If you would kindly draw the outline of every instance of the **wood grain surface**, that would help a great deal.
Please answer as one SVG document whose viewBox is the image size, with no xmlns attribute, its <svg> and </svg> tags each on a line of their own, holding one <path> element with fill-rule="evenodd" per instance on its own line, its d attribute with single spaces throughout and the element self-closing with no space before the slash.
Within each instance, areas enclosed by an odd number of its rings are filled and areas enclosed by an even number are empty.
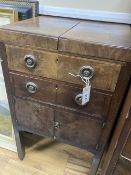
<svg viewBox="0 0 131 175">
<path fill-rule="evenodd" d="M 4 26 L 0 28 L 0 40 L 5 43 L 6 51 L 3 46 L 0 46 L 2 59 L 5 60 L 4 65 L 5 72 L 11 71 L 10 72 L 11 77 L 9 82 L 9 75 L 7 72 L 5 76 L 8 81 L 7 86 L 12 87 L 8 91 L 11 101 L 11 106 L 13 122 L 14 124 L 18 150 L 19 159 L 24 159 L 24 143 L 22 140 L 22 130 L 43 136 L 52 137 L 82 148 L 87 149 L 91 152 L 95 153 L 90 165 L 87 163 L 91 161 L 86 159 L 88 169 L 84 172 L 73 170 L 64 169 L 65 175 L 84 174 L 95 175 L 97 171 L 104 150 L 119 112 L 126 91 L 129 78 L 130 66 L 127 66 L 131 60 L 131 31 L 129 25 L 106 23 L 100 22 L 72 20 L 58 17 L 39 17 L 11 25 Z M 74 96 L 82 90 L 83 84 L 81 80 L 70 76 L 69 73 L 78 74 L 81 67 L 86 65 L 94 67 L 95 73 L 91 81 L 92 88 L 90 105 L 83 109 L 74 104 Z M 37 66 L 33 69 L 27 68 L 24 59 L 25 55 L 34 55 L 37 61 Z M 38 90 L 36 94 L 28 95 L 25 89 L 25 85 L 28 81 L 32 81 L 38 85 Z M 8 170 L 10 173 L 11 168 L 9 164 Z M 70 162 L 75 162 L 75 160 L 70 159 Z M 27 174 L 33 174 L 32 170 Z M 56 163 L 57 162 L 50 164 L 50 167 Z M 22 168 L 17 168 L 18 171 Z M 15 170 L 14 170 L 13 175 L 15 174 Z"/>
<path fill-rule="evenodd" d="M 72 73 L 76 75 L 79 74 L 80 68 L 84 66 L 90 66 L 94 69 L 95 73 L 92 79 L 91 80 L 91 85 L 96 88 L 105 90 L 114 91 L 119 75 L 121 68 L 121 64 L 119 63 L 110 62 L 95 60 L 94 58 L 90 57 L 86 58 L 67 56 L 59 55 L 56 53 L 47 52 L 39 51 L 31 49 L 17 47 L 11 46 L 6 46 L 7 59 L 8 61 L 9 69 L 12 70 L 30 74 L 44 77 L 49 78 L 56 79 L 58 80 L 76 84 L 84 85 L 84 84 L 79 77 L 74 77 L 68 74 Z M 33 69 L 31 69 L 27 68 L 25 63 L 24 58 L 27 55 L 32 55 L 36 58 L 37 66 Z"/>
<path fill-rule="evenodd" d="M 78 94 L 82 93 L 83 87 L 77 87 L 66 83 L 62 83 L 59 81 L 54 81 L 50 79 L 46 79 L 35 77 L 28 76 L 14 73 L 10 71 L 10 78 L 13 88 L 13 92 L 14 96 L 20 97 L 24 97 L 27 100 L 34 100 L 38 102 L 43 102 L 47 104 L 53 105 L 57 108 L 58 107 L 63 109 L 66 108 L 72 110 L 70 111 L 75 111 L 81 113 L 86 116 L 88 114 L 94 118 L 102 121 L 107 120 L 108 116 L 108 109 L 109 109 L 112 97 L 112 94 L 108 93 L 104 93 L 94 89 L 91 89 L 91 95 L 90 100 L 87 105 L 83 106 L 78 105 L 75 100 L 75 98 Z M 30 82 L 35 84 L 37 88 L 36 93 L 33 94 L 28 92 L 26 85 Z"/>
<path fill-rule="evenodd" d="M 84 55 L 96 56 L 101 57 L 108 59 L 118 60 L 130 62 L 131 60 L 131 32 L 130 25 L 119 24 L 102 22 L 90 21 L 82 21 L 75 27 L 71 30 L 62 35 L 59 40 L 59 51 L 77 54 Z"/>
<path fill-rule="evenodd" d="M 8 25 L 0 27 L 0 34 L 1 38 L 0 40 L 4 42 L 9 44 L 13 44 L 21 46 L 29 46 L 32 48 L 40 48 L 50 50 L 57 50 L 61 52 L 66 52 L 74 54 L 90 56 L 94 56 L 107 59 L 119 60 L 129 62 L 131 61 L 131 33 L 130 26 L 131 25 L 100 22 L 93 21 L 75 20 L 65 18 L 55 17 L 49 17 L 45 16 L 43 17 L 39 17 L 27 20 L 17 23 L 13 25 Z"/>
<path fill-rule="evenodd" d="M 37 35 L 44 35 L 50 37 L 57 37 L 57 38 L 67 31 L 71 29 L 73 27 L 78 24 L 80 20 L 74 19 L 64 18 L 58 17 L 44 16 L 40 16 L 30 19 L 21 21 L 14 24 L 10 24 L 5 26 L 1 26 L 0 28 L 5 29 L 11 30 L 15 32 L 15 31 L 20 32 L 24 32 L 29 34 L 30 33 Z M 25 27 L 26 25 L 26 29 Z"/>
<path fill-rule="evenodd" d="M 11 72 L 10 75 L 10 79 L 13 85 L 13 87 L 14 95 L 18 97 L 23 97 L 27 99 L 31 99 L 37 101 L 42 101 L 46 103 L 56 104 L 56 92 L 57 94 L 56 87 L 57 82 L 49 79 L 42 79 L 37 77 L 25 76 L 23 74 L 23 76 L 19 74 L 15 74 Z M 29 92 L 28 91 L 26 87 L 27 83 L 29 83 L 30 82 L 35 84 L 37 88 L 36 93 L 33 94 Z"/>
<path fill-rule="evenodd" d="M 21 46 L 27 46 L 27 45 L 34 48 L 42 48 L 53 50 L 57 50 L 58 37 L 70 29 L 78 23 L 78 20 L 63 19 L 58 17 L 57 18 L 51 17 L 37 17 L 32 19 L 24 20 L 23 21 L 10 25 L 8 25 L 0 27 L 0 40 L 5 42 L 9 44 L 13 44 Z"/>
<path fill-rule="evenodd" d="M 16 97 L 15 102 L 15 114 L 16 120 L 18 127 L 22 129 L 23 131 L 23 128 L 28 129 L 31 131 L 33 131 L 39 134 L 39 133 L 43 133 L 43 136 L 47 136 L 52 137 L 54 136 L 54 110 L 51 108 L 43 106 L 38 103 L 27 101 L 21 99 L 17 99 Z"/>
<path fill-rule="evenodd" d="M 35 50 L 28 48 L 23 48 L 11 46 L 6 46 L 6 50 L 7 56 L 8 66 L 10 70 L 18 71 L 22 73 L 26 73 L 39 76 L 55 79 L 57 78 L 57 55 L 56 53 L 40 51 Z M 30 69 L 26 67 L 26 62 L 25 64 L 24 57 L 27 55 L 31 55 L 35 57 L 37 64 L 35 68 L 34 69 Z"/>
<path fill-rule="evenodd" d="M 63 111 L 56 111 L 55 116 L 55 121 L 58 121 L 59 123 L 59 127 L 57 128 L 55 128 L 55 135 L 57 139 L 66 143 L 68 143 L 78 147 L 83 148 L 94 153 L 98 152 L 97 151 L 97 144 L 99 143 L 99 139 L 101 135 L 103 130 L 102 127 L 102 122 L 99 122 L 91 118 L 89 119 L 86 115 L 86 117 L 79 114 L 74 113 L 66 111 L 62 112 Z"/>
<path fill-rule="evenodd" d="M 64 81 L 76 84 L 79 84 L 83 85 L 83 83 L 79 77 L 74 77 L 68 74 L 70 73 L 74 73 L 72 74 L 78 75 L 79 73 L 80 68 L 81 68 L 84 66 L 91 66 L 94 70 L 95 71 L 94 75 L 91 80 L 90 78 L 91 84 L 92 86 L 96 88 L 105 90 L 114 91 L 120 71 L 121 67 L 121 64 L 117 63 L 116 64 L 113 62 L 99 61 L 99 59 L 98 57 L 96 61 L 93 57 L 81 58 L 83 57 L 76 57 L 59 55 L 58 58 L 59 67 L 58 68 L 58 80 Z"/>
<path fill-rule="evenodd" d="M 64 142 L 67 143 L 83 148 L 92 152 L 95 153 L 98 151 L 97 148 L 97 144 L 103 144 L 99 142 L 102 134 L 105 128 L 101 127 L 103 126 L 103 122 L 95 119 L 87 114 L 85 116 L 76 112 L 74 113 L 70 111 L 66 110 L 63 111 L 54 109 L 32 101 L 15 98 L 15 116 L 17 124 L 17 128 L 21 131 L 27 131 L 33 133 L 43 136 L 55 138 Z M 57 121 L 58 125 L 56 126 L 55 122 L 56 123 Z"/>
<path fill-rule="evenodd" d="M 107 120 L 108 116 L 108 109 L 109 109 L 112 97 L 112 94 L 106 93 L 101 92 L 92 88 L 91 90 L 90 99 L 88 103 L 84 106 L 81 106 L 76 103 L 75 98 L 77 95 L 82 93 L 83 89 L 84 86 L 79 87 L 65 83 L 58 82 L 57 93 L 57 99 L 56 103 L 59 107 L 66 108 L 67 108 L 74 111 L 84 114 L 86 116 L 88 113 L 91 117 L 92 115 L 92 118 L 101 120 L 102 121 Z"/>
</svg>

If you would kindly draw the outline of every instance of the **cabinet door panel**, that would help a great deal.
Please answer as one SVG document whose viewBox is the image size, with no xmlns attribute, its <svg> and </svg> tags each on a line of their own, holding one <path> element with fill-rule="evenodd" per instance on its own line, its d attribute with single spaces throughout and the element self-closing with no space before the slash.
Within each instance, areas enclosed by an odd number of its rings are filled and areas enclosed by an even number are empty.
<svg viewBox="0 0 131 175">
<path fill-rule="evenodd" d="M 51 108 L 41 105 L 37 103 L 21 99 L 16 98 L 15 101 L 15 105 L 16 117 L 18 124 L 19 128 L 22 130 L 26 130 L 31 131 L 29 132 L 35 131 L 35 133 L 43 133 L 41 134 L 47 136 L 51 136 L 51 137 L 55 134 L 53 133 L 54 123 L 54 110 Z"/>
<path fill-rule="evenodd" d="M 98 143 L 99 139 L 101 135 L 102 130 L 101 125 L 102 127 L 102 123 L 95 120 L 90 119 L 80 115 L 77 112 L 77 114 L 69 112 L 57 111 L 56 110 L 55 121 L 59 123 L 55 130 L 55 134 L 56 138 L 63 141 L 68 143 L 79 147 L 82 148 L 90 150 L 93 152 L 97 151 L 96 150 L 96 147 Z"/>
</svg>

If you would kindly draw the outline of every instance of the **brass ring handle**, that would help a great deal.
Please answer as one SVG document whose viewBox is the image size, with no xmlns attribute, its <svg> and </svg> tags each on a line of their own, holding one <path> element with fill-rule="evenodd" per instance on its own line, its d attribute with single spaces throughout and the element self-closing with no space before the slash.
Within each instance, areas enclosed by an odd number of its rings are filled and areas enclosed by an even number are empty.
<svg viewBox="0 0 131 175">
<path fill-rule="evenodd" d="M 79 74 L 82 78 L 83 76 L 83 79 L 88 79 L 86 78 L 91 79 L 93 76 L 95 71 L 94 70 L 91 66 L 84 66 L 80 68 Z"/>
<path fill-rule="evenodd" d="M 30 68 L 31 69 L 35 68 L 37 64 L 36 58 L 32 55 L 26 55 L 24 58 L 25 63 L 26 67 Z"/>
<path fill-rule="evenodd" d="M 29 93 L 33 94 L 37 92 L 37 85 L 36 84 L 32 82 L 28 82 L 27 84 L 26 82 L 26 88 Z"/>
<path fill-rule="evenodd" d="M 84 106 L 88 103 L 82 104 L 82 94 L 78 94 L 77 96 L 76 94 L 75 101 L 77 104 L 77 105 L 82 106 Z"/>
<path fill-rule="evenodd" d="M 55 122 L 54 125 L 55 129 L 61 128 L 60 127 L 60 123 L 59 122 Z"/>
</svg>

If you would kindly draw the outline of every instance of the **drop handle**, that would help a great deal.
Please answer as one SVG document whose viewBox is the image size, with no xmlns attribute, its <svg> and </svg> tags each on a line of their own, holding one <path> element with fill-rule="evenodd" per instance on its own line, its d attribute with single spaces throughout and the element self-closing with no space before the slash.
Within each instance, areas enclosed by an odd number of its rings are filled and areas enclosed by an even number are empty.
<svg viewBox="0 0 131 175">
<path fill-rule="evenodd" d="M 76 94 L 75 100 L 76 104 L 80 106 L 84 106 L 87 105 L 88 102 L 82 103 L 82 97 L 83 99 L 82 95 L 83 96 L 82 94 L 78 94 L 77 96 Z"/>
<path fill-rule="evenodd" d="M 26 67 L 30 69 L 34 69 L 37 65 L 37 63 L 36 58 L 32 55 L 26 55 L 24 58 L 25 63 Z"/>
<path fill-rule="evenodd" d="M 32 82 L 28 82 L 27 84 L 26 82 L 26 87 L 27 91 L 31 94 L 35 94 L 36 93 L 38 89 L 36 84 Z"/>
<path fill-rule="evenodd" d="M 84 81 L 85 86 L 83 88 L 82 93 L 81 93 L 77 95 L 76 94 L 75 100 L 76 104 L 78 104 L 80 106 L 84 106 L 88 103 L 90 99 L 91 89 L 91 85 L 90 80 L 93 76 L 95 71 L 94 70 L 91 66 L 84 66 L 80 68 L 79 73 L 80 74 L 76 74 L 76 75 L 69 72 L 69 76 L 70 75 L 76 78 L 78 77 L 80 78 L 83 83 Z"/>
<path fill-rule="evenodd" d="M 93 68 L 90 66 L 85 66 L 81 67 L 78 74 L 74 74 L 69 72 L 68 74 L 76 78 L 78 77 L 82 79 L 81 80 L 85 83 L 87 83 L 88 80 L 88 83 L 93 76 L 94 76 L 94 72 L 95 72 Z"/>
<path fill-rule="evenodd" d="M 59 122 L 55 122 L 54 125 L 55 129 L 61 128 L 60 127 L 60 123 Z"/>
</svg>

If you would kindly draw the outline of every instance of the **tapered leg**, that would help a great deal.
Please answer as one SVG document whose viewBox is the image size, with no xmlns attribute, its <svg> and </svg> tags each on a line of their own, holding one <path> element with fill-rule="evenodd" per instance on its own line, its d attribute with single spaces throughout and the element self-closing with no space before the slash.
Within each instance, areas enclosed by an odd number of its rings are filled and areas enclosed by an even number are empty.
<svg viewBox="0 0 131 175">
<path fill-rule="evenodd" d="M 22 132 L 15 130 L 15 135 L 17 150 L 19 159 L 22 160 L 24 159 L 25 153 L 25 147 L 23 141 Z"/>
<path fill-rule="evenodd" d="M 103 155 L 101 151 L 99 154 L 94 157 L 90 171 L 89 175 L 97 175 L 97 173 L 99 166 L 102 155 Z"/>
</svg>

